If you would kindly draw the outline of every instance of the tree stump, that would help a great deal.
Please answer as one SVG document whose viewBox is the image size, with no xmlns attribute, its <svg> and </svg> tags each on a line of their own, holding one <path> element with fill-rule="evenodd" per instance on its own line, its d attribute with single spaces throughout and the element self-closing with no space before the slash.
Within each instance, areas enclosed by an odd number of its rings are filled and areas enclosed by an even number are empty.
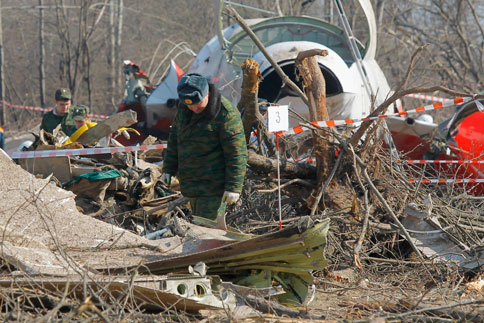
<svg viewBox="0 0 484 323">
<path fill-rule="evenodd" d="M 326 104 L 326 85 L 325 80 L 318 63 L 315 55 L 327 56 L 327 50 L 314 49 L 298 53 L 295 63 L 303 80 L 304 89 L 308 97 L 310 115 L 311 121 L 320 121 L 329 120 Z M 330 150 L 330 140 L 324 140 L 313 132 L 314 148 L 314 152 L 316 159 L 318 186 L 321 187 L 329 175 L 332 164 L 332 156 Z"/>
</svg>

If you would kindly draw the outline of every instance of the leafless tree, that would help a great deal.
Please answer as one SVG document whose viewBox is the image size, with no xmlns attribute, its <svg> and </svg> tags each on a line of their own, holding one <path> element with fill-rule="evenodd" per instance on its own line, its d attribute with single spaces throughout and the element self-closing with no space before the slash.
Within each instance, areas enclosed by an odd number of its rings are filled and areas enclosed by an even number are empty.
<svg viewBox="0 0 484 323">
<path fill-rule="evenodd" d="M 30 0 L 2 0 L 5 88 L 4 96 L 8 102 L 29 105 L 42 105 L 42 98 L 40 65 L 44 67 L 46 105 L 52 102 L 52 94 L 57 87 L 65 86 L 75 90 L 75 101 L 91 105 L 94 112 L 110 114 L 123 97 L 122 60 L 129 59 L 137 64 L 145 71 L 165 71 L 169 63 L 169 58 L 176 57 L 177 64 L 186 70 L 190 65 L 194 56 L 180 53 L 185 47 L 174 48 L 181 42 L 196 53 L 216 32 L 214 1 L 195 2 L 190 0 L 181 0 L 174 3 L 170 0 L 40 0 L 34 3 Z M 422 44 L 430 44 L 422 55 L 409 82 L 419 86 L 441 85 L 468 92 L 482 92 L 484 30 L 480 13 L 484 5 L 477 0 L 465 0 L 457 2 L 449 0 L 427 0 L 397 1 L 371 0 L 374 8 L 378 26 L 379 44 L 377 51 L 377 60 L 393 87 L 398 83 L 413 52 Z M 256 7 L 266 11 L 257 11 L 245 8 L 237 8 L 244 18 L 267 17 L 302 14 L 318 17 L 331 23 L 340 25 L 333 1 L 279 0 L 275 1 L 236 0 L 240 4 Z M 344 1 L 345 9 L 356 37 L 365 45 L 367 39 L 367 26 L 357 0 Z M 13 119 L 25 119 L 26 114 L 40 120 L 41 114 L 11 110 L 8 117 Z M 40 22 L 43 18 L 44 39 L 40 41 Z M 224 15 L 224 26 L 234 22 Z M 39 42 L 43 43 L 45 55 L 42 60 L 42 47 Z"/>
<path fill-rule="evenodd" d="M 409 52 L 422 45 L 429 44 L 420 67 L 419 80 L 428 84 L 441 84 L 447 87 L 475 93 L 483 90 L 482 80 L 484 75 L 484 22 L 479 13 L 484 7 L 482 1 L 472 0 L 459 1 L 441 0 L 426 0 L 420 1 L 393 2 L 383 7 L 383 1 L 378 1 L 383 14 L 381 19 L 384 24 L 382 31 L 382 38 L 389 46 L 379 56 L 390 63 L 389 55 L 400 56 L 399 52 Z M 396 61 L 390 71 L 392 75 L 401 72 Z"/>
<path fill-rule="evenodd" d="M 45 39 L 44 28 L 44 15 L 43 0 L 39 0 L 39 52 L 40 50 L 39 59 L 39 79 L 40 101 L 41 107 L 45 107 L 45 67 L 44 63 L 45 51 L 45 44 L 44 37 Z"/>
</svg>

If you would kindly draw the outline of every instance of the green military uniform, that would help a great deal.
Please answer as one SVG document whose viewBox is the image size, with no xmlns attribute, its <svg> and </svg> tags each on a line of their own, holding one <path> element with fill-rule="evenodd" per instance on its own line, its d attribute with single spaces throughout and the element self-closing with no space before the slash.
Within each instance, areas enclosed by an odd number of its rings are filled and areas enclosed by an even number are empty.
<svg viewBox="0 0 484 323">
<path fill-rule="evenodd" d="M 61 123 L 61 128 L 64 133 L 68 136 L 72 135 L 77 129 L 74 121 L 71 114 L 71 108 L 68 113 L 63 116 L 59 116 L 54 114 L 54 109 L 44 114 L 41 125 L 40 129 L 43 129 L 51 134 L 55 128 Z"/>
<path fill-rule="evenodd" d="M 43 117 L 40 128 L 47 132 L 52 133 L 55 128 L 60 124 L 62 130 L 67 136 L 71 136 L 77 129 L 75 122 L 72 118 L 71 109 L 64 116 L 60 116 L 55 113 L 56 106 L 54 109 L 44 114 Z M 66 88 L 60 88 L 56 90 L 55 95 L 56 105 L 58 101 L 63 101 L 67 102 L 72 99 L 72 95 L 70 89 Z"/>
<path fill-rule="evenodd" d="M 195 215 L 213 219 L 224 213 L 226 204 L 222 200 L 224 191 L 241 193 L 246 171 L 247 151 L 243 127 L 239 112 L 227 99 L 223 98 L 215 87 L 210 83 L 209 88 L 209 101 L 207 107 L 199 114 L 193 113 L 182 101 L 178 105 L 178 110 L 171 129 L 164 161 L 163 172 L 177 176 L 180 182 L 181 191 L 183 195 L 190 198 L 192 209 Z"/>
</svg>

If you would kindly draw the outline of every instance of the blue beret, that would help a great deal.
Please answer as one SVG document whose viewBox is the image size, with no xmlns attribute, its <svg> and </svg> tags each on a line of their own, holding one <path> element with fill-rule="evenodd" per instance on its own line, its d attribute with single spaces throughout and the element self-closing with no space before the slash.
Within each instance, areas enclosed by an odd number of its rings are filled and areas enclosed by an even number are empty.
<svg viewBox="0 0 484 323">
<path fill-rule="evenodd" d="M 208 80 L 203 76 L 199 74 L 195 73 L 191 73 L 183 76 L 180 81 L 177 87 L 179 98 L 184 104 L 188 105 L 192 105 L 197 104 L 205 98 L 208 93 L 209 89 Z"/>
</svg>

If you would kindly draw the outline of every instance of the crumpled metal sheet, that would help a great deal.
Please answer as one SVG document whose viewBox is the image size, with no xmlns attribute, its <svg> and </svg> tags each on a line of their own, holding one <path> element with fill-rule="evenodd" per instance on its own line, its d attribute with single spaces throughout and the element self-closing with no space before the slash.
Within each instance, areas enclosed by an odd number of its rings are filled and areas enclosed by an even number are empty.
<svg viewBox="0 0 484 323">
<path fill-rule="evenodd" d="M 136 270 L 141 273 L 146 272 L 153 274 L 163 274 L 171 272 L 185 273 L 188 267 L 203 261 L 209 268 L 208 275 L 219 275 L 225 281 L 229 281 L 250 287 L 271 287 L 274 282 L 284 288 L 286 293 L 277 297 L 283 304 L 299 305 L 303 304 L 308 294 L 308 289 L 312 282 L 312 270 L 322 270 L 327 264 L 324 254 L 326 243 L 326 237 L 329 226 L 329 218 L 315 224 L 309 217 L 304 217 L 294 225 L 280 231 L 256 237 L 248 240 L 229 243 L 213 249 L 170 257 L 146 263 L 141 267 L 121 268 L 102 268 L 97 270 L 110 273 L 124 272 L 128 270 Z"/>
<path fill-rule="evenodd" d="M 469 269 L 476 269 L 484 264 L 484 252 L 475 252 L 469 247 L 457 239 L 440 225 L 437 217 L 430 215 L 431 211 L 425 212 L 418 211 L 415 206 L 410 204 L 405 208 L 404 212 L 406 216 L 402 221 L 402 223 L 410 235 L 416 247 L 426 256 L 436 261 L 443 262 L 455 262 L 458 266 Z"/>
</svg>

